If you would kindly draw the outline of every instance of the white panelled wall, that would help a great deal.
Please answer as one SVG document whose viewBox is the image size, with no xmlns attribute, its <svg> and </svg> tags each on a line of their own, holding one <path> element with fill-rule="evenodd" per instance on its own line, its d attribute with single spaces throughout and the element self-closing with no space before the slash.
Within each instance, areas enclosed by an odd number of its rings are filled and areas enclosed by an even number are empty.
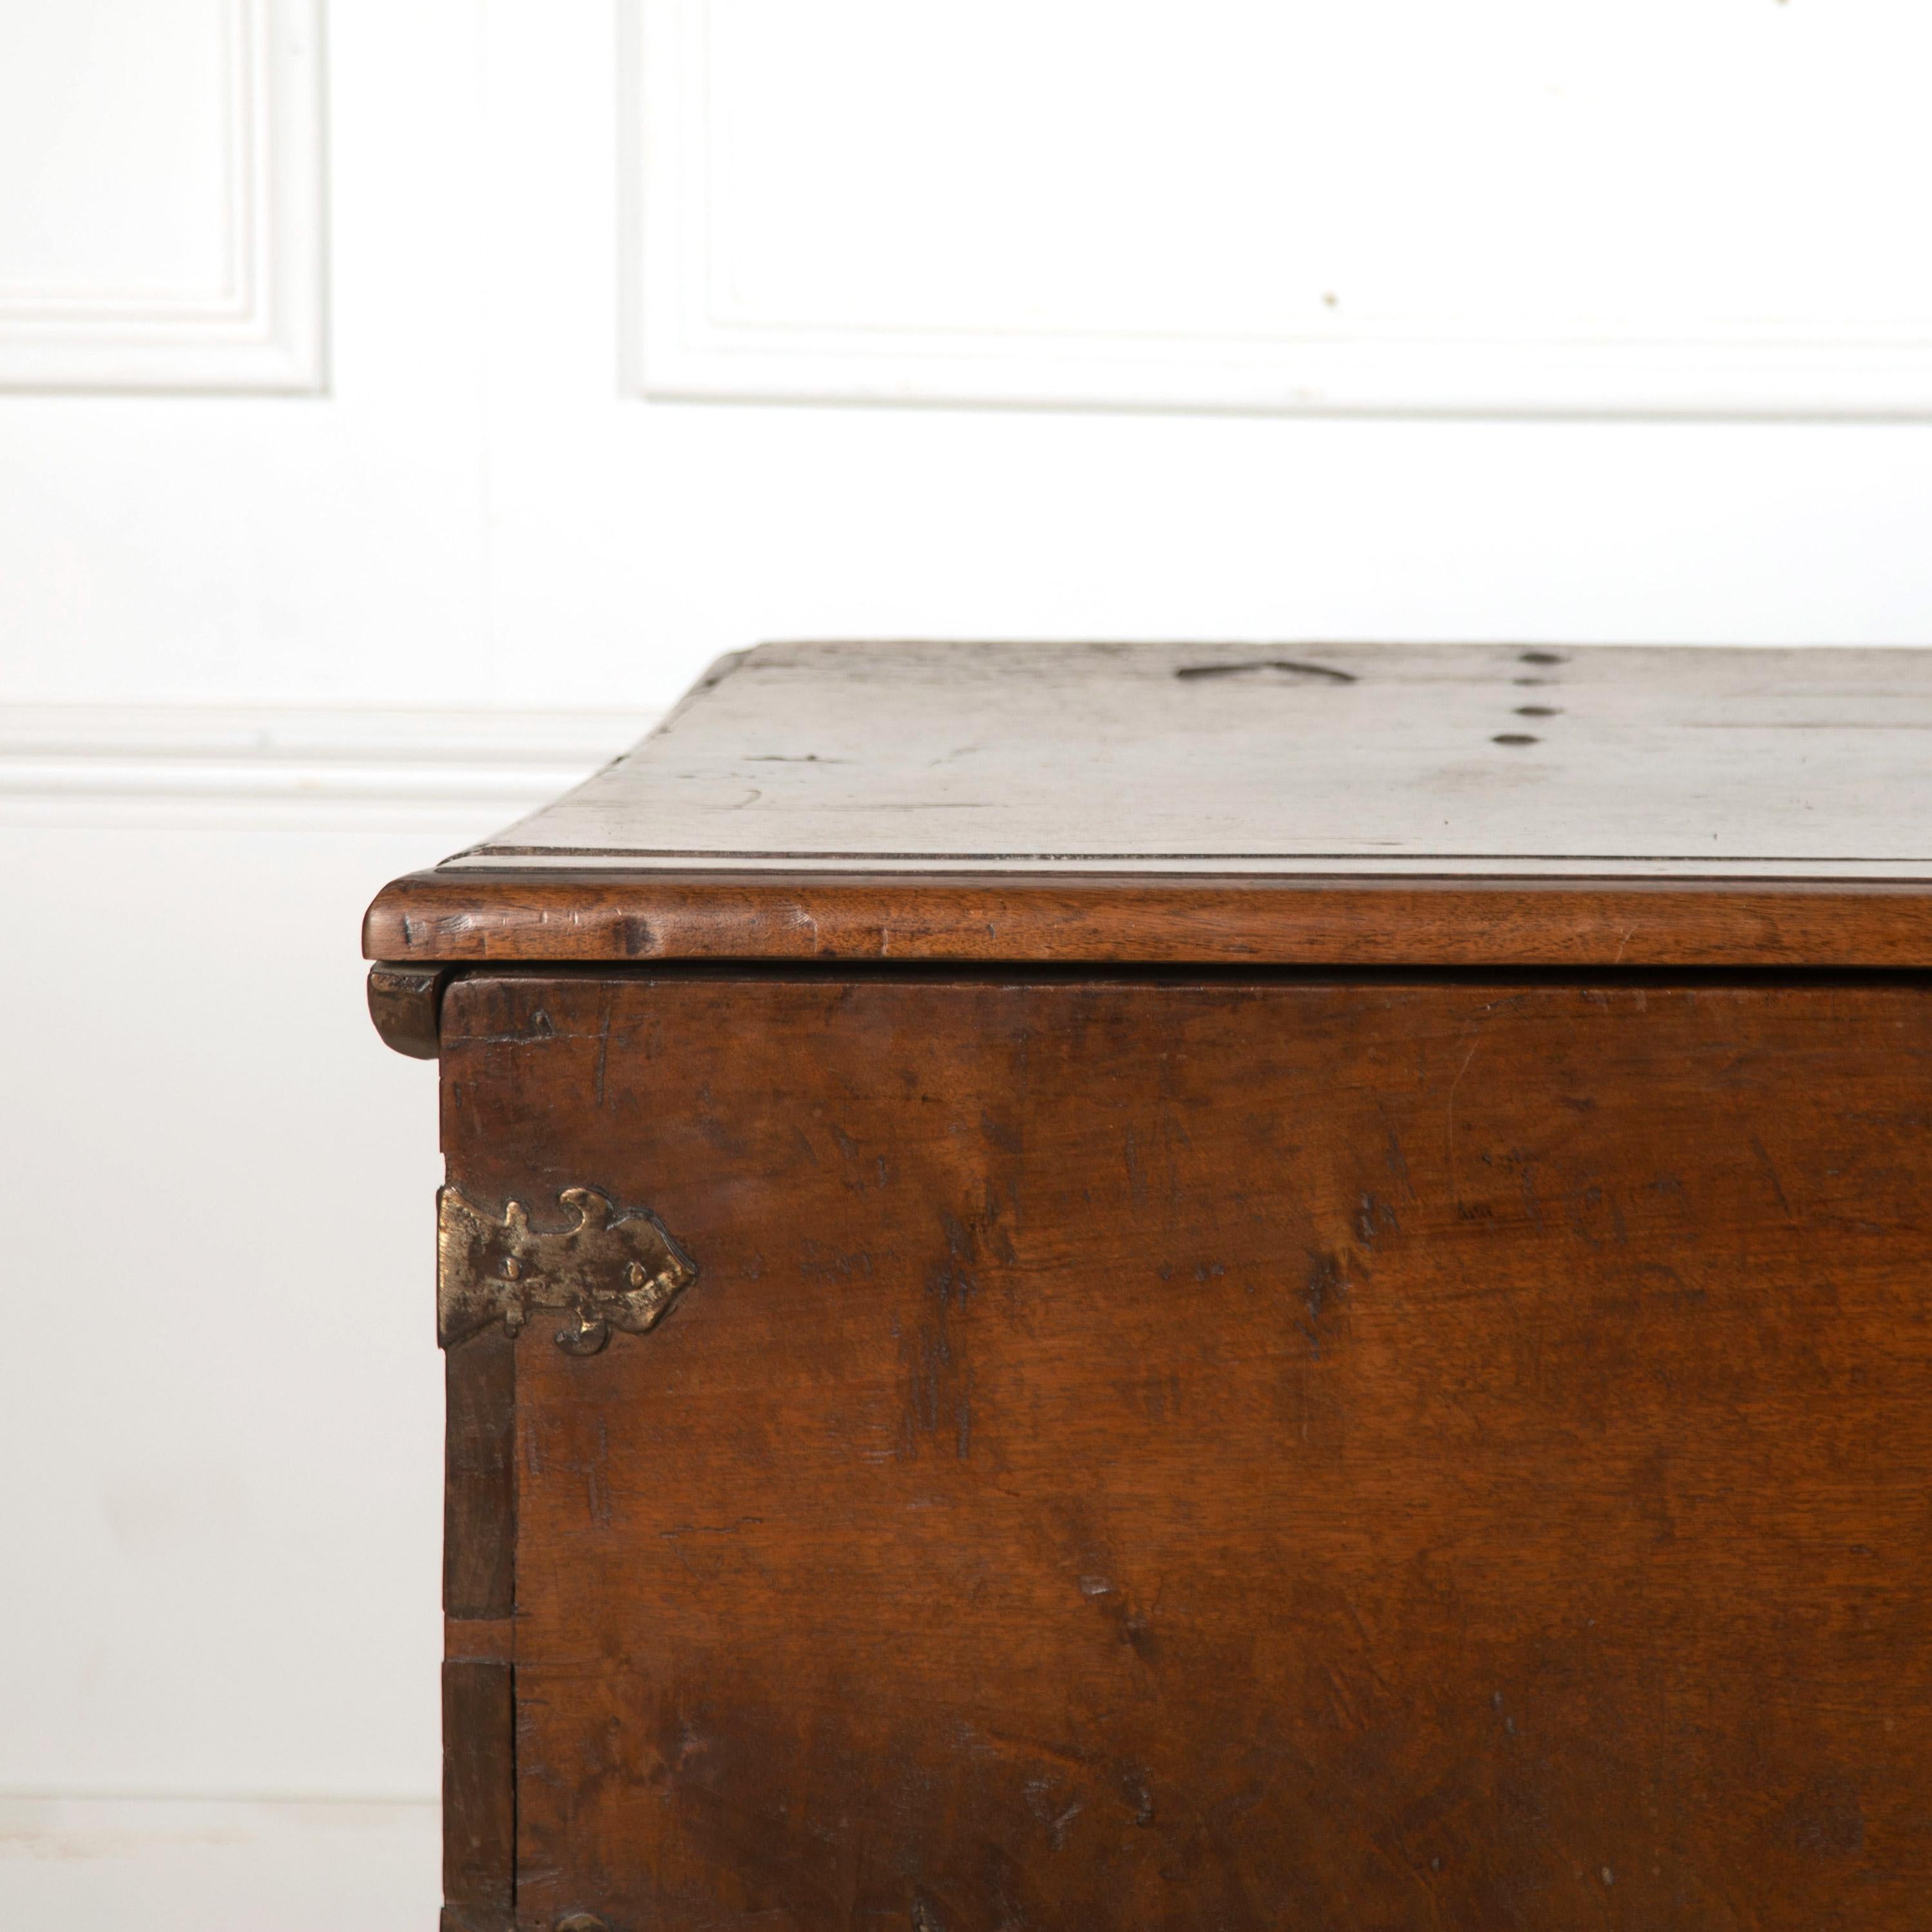
<svg viewBox="0 0 1932 1932">
<path fill-rule="evenodd" d="M 356 916 L 384 878 L 476 837 L 620 748 L 717 652 L 773 636 L 1908 642 L 1932 636 L 1932 256 L 1921 245 L 1932 128 L 1918 103 L 1932 27 L 1916 0 L 0 0 L 0 844 L 8 892 L 4 1156 L 12 1342 L 2 1367 L 0 1788 L 33 1799 L 0 1820 L 0 1894 L 86 1807 L 146 1798 L 425 1800 L 434 1795 L 440 1395 L 428 1283 L 434 1077 L 380 1048 L 361 1011 Z"/>
</svg>

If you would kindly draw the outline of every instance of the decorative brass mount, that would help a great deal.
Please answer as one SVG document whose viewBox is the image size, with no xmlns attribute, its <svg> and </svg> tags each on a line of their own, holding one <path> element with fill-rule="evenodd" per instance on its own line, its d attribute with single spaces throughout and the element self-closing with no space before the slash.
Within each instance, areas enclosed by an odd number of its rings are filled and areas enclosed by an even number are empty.
<svg viewBox="0 0 1932 1932">
<path fill-rule="evenodd" d="M 525 1206 L 511 1200 L 500 1221 L 478 1208 L 453 1186 L 438 1192 L 438 1339 L 445 1348 L 457 1345 L 500 1320 L 514 1336 L 535 1310 L 568 1310 L 574 1321 L 555 1336 L 557 1345 L 571 1354 L 592 1354 L 604 1347 L 614 1328 L 642 1334 L 660 1319 L 698 1271 L 653 1215 L 642 1209 L 616 1210 L 609 1197 L 595 1190 L 578 1187 L 562 1191 L 559 1204 L 572 1214 L 573 1225 L 559 1232 L 532 1230 Z"/>
</svg>

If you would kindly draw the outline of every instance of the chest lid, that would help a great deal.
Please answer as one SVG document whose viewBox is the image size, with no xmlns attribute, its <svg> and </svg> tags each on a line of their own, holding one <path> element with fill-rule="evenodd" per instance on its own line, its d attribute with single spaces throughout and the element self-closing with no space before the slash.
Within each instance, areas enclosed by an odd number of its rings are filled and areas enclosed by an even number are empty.
<svg viewBox="0 0 1932 1932">
<path fill-rule="evenodd" d="M 721 661 L 652 736 L 575 790 L 484 844 L 388 887 L 370 910 L 368 955 L 394 961 L 730 958 L 1499 965 L 1926 965 L 1932 953 L 1932 651 L 1483 646 L 920 644 L 772 644 Z"/>
</svg>

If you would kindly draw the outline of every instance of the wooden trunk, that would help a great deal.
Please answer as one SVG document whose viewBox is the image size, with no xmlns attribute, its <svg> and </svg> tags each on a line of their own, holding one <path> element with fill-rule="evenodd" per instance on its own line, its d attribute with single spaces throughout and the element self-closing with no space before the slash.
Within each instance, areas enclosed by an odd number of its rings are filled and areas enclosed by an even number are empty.
<svg viewBox="0 0 1932 1932">
<path fill-rule="evenodd" d="M 442 1060 L 448 1399 L 446 1927 L 452 1932 L 944 1932 L 1919 1928 L 1932 1894 L 1932 1036 L 1924 866 L 1840 803 L 1812 852 L 1758 855 L 1748 821 L 1694 876 L 1588 852 L 1553 873 L 1508 850 L 1460 855 L 1456 876 L 1365 859 L 1330 880 L 1278 825 L 1204 872 L 1120 854 L 988 854 L 950 824 L 938 850 L 878 854 L 620 852 L 527 836 L 390 889 L 369 925 L 385 1030 Z M 1738 653 L 1712 696 L 1713 736 L 1769 682 L 1788 710 L 1832 676 L 1820 796 L 1859 730 L 1911 730 L 1919 716 L 1858 655 Z M 704 742 L 703 698 L 634 757 L 625 783 L 736 788 L 771 763 L 832 764 L 869 726 L 770 709 L 772 749 Z M 1640 968 L 1549 894 L 1642 901 Z M 1298 679 L 1294 750 L 1349 754 Z M 1420 914 L 1430 888 L 1494 896 L 1487 925 Z M 1423 658 L 1510 690 L 1514 652 Z M 1321 962 L 1343 916 L 1387 958 Z M 1450 807 L 1463 779 L 1440 746 L 1411 754 Z M 1909 698 L 1932 722 L 1932 661 L 1899 653 Z M 1371 686 L 1392 661 L 1358 648 L 1322 659 Z M 998 684 L 998 651 L 955 648 L 962 676 Z M 1831 894 L 1854 909 L 1808 954 L 1804 936 Z M 1626 652 L 1600 673 L 1614 696 L 1657 654 Z M 1772 784 L 1768 757 L 1731 750 L 1744 787 Z M 1069 737 L 1068 812 L 1090 788 Z M 1875 868 L 1826 850 L 1857 835 Z"/>
</svg>

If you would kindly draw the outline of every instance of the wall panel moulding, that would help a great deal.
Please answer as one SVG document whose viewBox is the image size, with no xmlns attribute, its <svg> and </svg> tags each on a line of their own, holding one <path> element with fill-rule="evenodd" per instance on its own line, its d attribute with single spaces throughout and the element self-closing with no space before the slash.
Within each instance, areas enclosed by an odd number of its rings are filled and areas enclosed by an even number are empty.
<svg viewBox="0 0 1932 1932">
<path fill-rule="evenodd" d="M 1821 416 L 1932 414 L 1932 253 L 1914 246 L 1932 152 L 1922 78 L 1932 64 L 1932 10 L 1912 0 L 1834 7 L 1633 1 L 1552 8 L 1540 0 L 1385 0 L 1184 9 L 989 0 L 970 8 L 904 7 L 875 0 L 627 0 L 623 67 L 626 380 L 634 392 L 669 398 L 1286 412 Z"/>
<path fill-rule="evenodd" d="M 644 735 L 656 720 L 652 713 L 304 706 L 279 707 L 69 703 L 0 705 L 0 824 L 157 827 L 170 825 L 421 830 L 462 842 L 483 836 L 568 788 Z"/>
<path fill-rule="evenodd" d="M 318 391 L 326 382 L 322 12 L 319 0 L 90 0 L 87 5 L 16 6 L 0 14 L 0 388 L 33 391 Z"/>
</svg>

